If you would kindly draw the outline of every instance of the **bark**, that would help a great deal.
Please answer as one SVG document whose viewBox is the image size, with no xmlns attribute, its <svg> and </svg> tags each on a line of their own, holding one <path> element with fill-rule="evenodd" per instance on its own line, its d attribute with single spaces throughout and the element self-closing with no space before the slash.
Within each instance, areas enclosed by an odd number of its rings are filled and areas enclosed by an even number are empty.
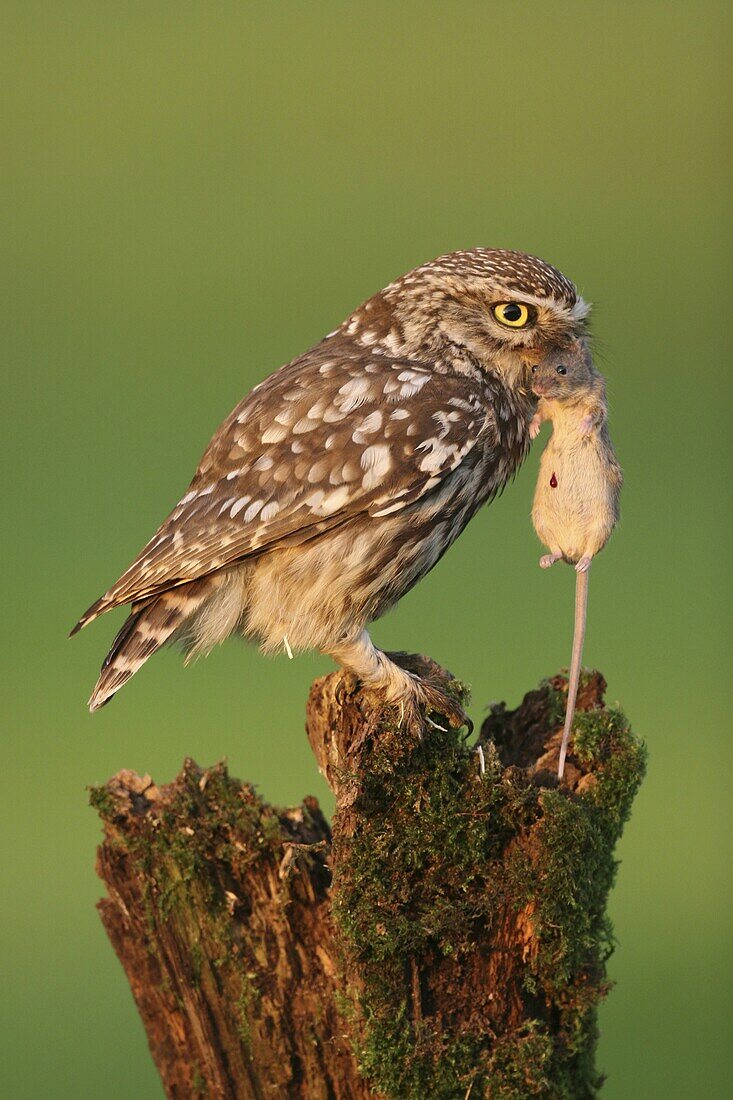
<svg viewBox="0 0 733 1100">
<path fill-rule="evenodd" d="M 129 980 L 168 1097 L 327 1099 L 593 1097 L 602 1083 L 595 1067 L 596 1005 L 608 988 L 604 967 L 613 941 L 604 906 L 615 874 L 613 850 L 643 774 L 645 752 L 618 711 L 605 707 L 600 673 L 582 680 L 574 741 L 562 785 L 555 778 L 567 681 L 559 676 L 529 693 L 516 711 L 494 706 L 473 747 L 462 732 L 439 729 L 440 715 L 426 722 L 422 737 L 406 735 L 394 715 L 343 673 L 315 682 L 307 705 L 307 733 L 317 761 L 337 799 L 332 832 L 313 797 L 295 809 L 275 809 L 220 765 L 204 770 L 188 759 L 176 781 L 160 789 L 148 778 L 123 771 L 91 795 L 105 825 L 97 865 L 108 894 L 99 904 L 102 920 Z"/>
</svg>

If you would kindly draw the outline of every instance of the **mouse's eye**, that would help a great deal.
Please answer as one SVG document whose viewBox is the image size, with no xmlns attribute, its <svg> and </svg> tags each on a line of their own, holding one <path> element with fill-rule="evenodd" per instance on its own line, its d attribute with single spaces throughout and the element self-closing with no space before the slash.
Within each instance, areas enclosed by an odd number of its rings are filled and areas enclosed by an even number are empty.
<svg viewBox="0 0 733 1100">
<path fill-rule="evenodd" d="M 522 303 L 516 302 L 505 302 L 497 304 L 492 307 L 492 312 L 495 319 L 504 326 L 518 329 L 526 326 L 533 318 L 528 306 Z"/>
<path fill-rule="evenodd" d="M 531 370 L 531 371 L 534 375 L 537 371 L 538 369 L 538 366 L 536 365 L 532 365 Z"/>
<path fill-rule="evenodd" d="M 567 369 L 565 366 L 561 365 L 556 368 L 556 373 L 563 376 L 567 374 Z"/>
</svg>

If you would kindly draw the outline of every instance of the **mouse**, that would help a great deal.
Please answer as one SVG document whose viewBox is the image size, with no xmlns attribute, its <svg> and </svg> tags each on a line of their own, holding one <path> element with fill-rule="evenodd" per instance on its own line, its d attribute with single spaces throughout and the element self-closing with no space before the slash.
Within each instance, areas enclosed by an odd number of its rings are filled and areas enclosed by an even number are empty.
<svg viewBox="0 0 733 1100">
<path fill-rule="evenodd" d="M 542 454 L 532 512 L 532 519 L 536 533 L 549 552 L 540 558 L 540 566 L 545 569 L 562 560 L 574 566 L 576 577 L 574 629 L 566 711 L 557 776 L 562 779 L 575 711 L 587 617 L 589 570 L 594 557 L 605 547 L 619 519 L 619 499 L 623 475 L 608 433 L 608 411 L 605 380 L 595 368 L 585 346 L 579 344 L 563 350 L 531 368 L 531 389 L 539 399 L 536 413 L 530 424 L 530 435 L 534 440 L 545 420 L 552 422 L 552 433 Z"/>
</svg>

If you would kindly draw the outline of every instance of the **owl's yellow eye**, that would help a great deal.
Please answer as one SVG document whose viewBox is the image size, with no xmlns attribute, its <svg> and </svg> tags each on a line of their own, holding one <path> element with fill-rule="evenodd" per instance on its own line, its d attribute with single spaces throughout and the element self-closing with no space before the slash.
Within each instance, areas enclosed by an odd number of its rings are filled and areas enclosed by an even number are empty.
<svg viewBox="0 0 733 1100">
<path fill-rule="evenodd" d="M 527 305 L 517 302 L 507 302 L 497 304 L 492 307 L 492 312 L 496 320 L 503 325 L 512 328 L 522 328 L 526 326 L 530 319 L 530 311 Z"/>
</svg>

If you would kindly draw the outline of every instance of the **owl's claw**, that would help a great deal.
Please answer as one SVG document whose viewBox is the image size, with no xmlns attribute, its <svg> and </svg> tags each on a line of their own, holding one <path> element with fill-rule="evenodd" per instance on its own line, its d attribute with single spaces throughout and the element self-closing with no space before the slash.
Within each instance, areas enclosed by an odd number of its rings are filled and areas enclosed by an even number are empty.
<svg viewBox="0 0 733 1100">
<path fill-rule="evenodd" d="M 402 652 L 388 653 L 376 650 L 365 630 L 361 635 L 333 649 L 330 654 L 341 664 L 355 674 L 366 688 L 374 692 L 383 704 L 391 705 L 397 713 L 396 717 L 398 725 L 420 738 L 427 727 L 447 732 L 447 727 L 441 718 L 447 719 L 447 725 L 454 728 L 466 727 L 470 736 L 473 726 L 452 689 L 454 682 L 452 676 L 429 658 Z"/>
<path fill-rule="evenodd" d="M 461 706 L 440 684 L 415 678 L 415 692 L 399 701 L 399 726 L 422 739 L 426 726 L 446 733 L 449 727 L 456 729 L 466 725 L 469 735 L 473 730 L 473 724 Z M 441 723 L 440 718 L 448 719 L 445 724 Z"/>
<path fill-rule="evenodd" d="M 418 699 L 423 708 L 424 722 L 434 728 L 445 730 L 445 726 L 439 724 L 430 717 L 430 713 L 446 718 L 450 727 L 455 728 L 467 726 L 470 732 L 473 728 L 471 721 L 458 701 L 448 693 L 443 685 L 431 680 L 420 680 L 418 684 Z"/>
</svg>

